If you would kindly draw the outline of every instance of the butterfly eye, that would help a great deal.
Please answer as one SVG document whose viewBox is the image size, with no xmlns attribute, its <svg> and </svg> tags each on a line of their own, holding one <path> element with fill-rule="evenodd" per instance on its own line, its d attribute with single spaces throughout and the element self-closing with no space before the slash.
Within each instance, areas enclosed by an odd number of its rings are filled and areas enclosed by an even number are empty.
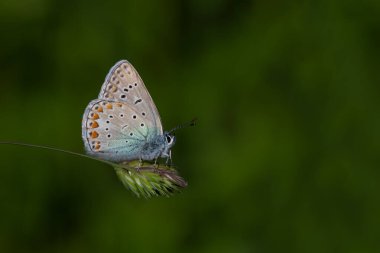
<svg viewBox="0 0 380 253">
<path fill-rule="evenodd" d="M 168 143 L 172 142 L 171 141 L 171 137 L 168 135 L 166 135 L 167 144 Z"/>
</svg>

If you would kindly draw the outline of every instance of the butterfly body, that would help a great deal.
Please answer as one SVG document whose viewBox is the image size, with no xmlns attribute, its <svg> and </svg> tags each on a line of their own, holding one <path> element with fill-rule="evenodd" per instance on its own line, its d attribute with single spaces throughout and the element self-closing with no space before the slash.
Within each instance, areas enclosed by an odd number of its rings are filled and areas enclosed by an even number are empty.
<svg viewBox="0 0 380 253">
<path fill-rule="evenodd" d="M 86 151 L 89 155 L 113 162 L 123 162 L 135 160 L 154 160 L 160 157 L 170 157 L 170 150 L 176 139 L 167 132 L 163 132 L 161 121 L 158 111 L 151 97 L 138 73 L 128 61 L 122 60 L 117 63 L 112 67 L 103 84 L 98 98 L 90 102 L 85 111 L 82 123 L 82 136 L 85 146 Z"/>
<path fill-rule="evenodd" d="M 158 158 L 159 157 L 166 158 L 170 157 L 170 148 L 174 145 L 175 139 L 174 135 L 170 137 L 173 138 L 173 144 L 169 143 L 167 140 L 169 135 L 163 134 L 165 135 L 159 135 L 152 139 L 152 140 L 145 142 L 142 148 L 141 154 L 143 160 L 153 160 Z"/>
</svg>

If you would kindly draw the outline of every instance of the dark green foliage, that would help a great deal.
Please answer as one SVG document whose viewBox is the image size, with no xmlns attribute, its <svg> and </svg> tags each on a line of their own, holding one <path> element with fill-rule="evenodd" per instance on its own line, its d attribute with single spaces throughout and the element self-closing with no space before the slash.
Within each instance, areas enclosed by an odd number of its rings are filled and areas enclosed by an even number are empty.
<svg viewBox="0 0 380 253">
<path fill-rule="evenodd" d="M 20 1 L 3 0 L 0 4 L 0 140 L 15 140 L 58 147 L 83 153 L 81 134 L 81 117 L 88 102 L 96 97 L 109 68 L 120 59 L 128 59 L 138 70 L 159 110 L 166 131 L 197 116 L 197 127 L 176 131 L 177 142 L 173 149 L 173 161 L 188 184 L 185 190 L 168 198 L 137 198 L 124 188 L 110 166 L 91 160 L 48 151 L 0 145 L 0 253 L 29 252 L 69 253 L 80 252 L 182 252 L 265 252 L 298 253 L 345 252 L 380 252 L 380 98 L 380 0 L 259 1 L 206 0 L 184 1 L 111 0 L 107 1 L 24 0 Z"/>
</svg>

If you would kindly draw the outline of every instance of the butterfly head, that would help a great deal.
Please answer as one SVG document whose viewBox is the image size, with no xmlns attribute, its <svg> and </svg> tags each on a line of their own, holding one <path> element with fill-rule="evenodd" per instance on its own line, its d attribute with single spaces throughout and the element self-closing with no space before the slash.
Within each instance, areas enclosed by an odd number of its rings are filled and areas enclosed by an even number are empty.
<svg viewBox="0 0 380 253">
<path fill-rule="evenodd" d="M 164 137 L 164 141 L 163 150 L 161 154 L 161 157 L 170 157 L 170 151 L 173 146 L 174 146 L 176 139 L 174 135 L 169 133 L 170 132 L 165 132 L 163 136 Z"/>
<path fill-rule="evenodd" d="M 170 150 L 173 145 L 174 147 L 175 141 L 176 143 L 176 139 L 175 135 L 168 132 L 166 132 L 164 133 L 165 139 L 165 144 L 166 144 L 165 146 L 167 150 Z"/>
</svg>

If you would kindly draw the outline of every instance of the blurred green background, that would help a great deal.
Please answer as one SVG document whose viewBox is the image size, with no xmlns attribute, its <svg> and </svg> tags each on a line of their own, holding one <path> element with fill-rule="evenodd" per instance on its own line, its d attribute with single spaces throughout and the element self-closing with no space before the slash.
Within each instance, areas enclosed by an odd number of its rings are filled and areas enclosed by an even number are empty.
<svg viewBox="0 0 380 253">
<path fill-rule="evenodd" d="M 234 1 L 230 0 L 194 1 L 120 1 L 66 1 L 38 0 L 12 1 L 2 0 L 0 4 L 1 54 L 0 73 L 1 79 L 0 106 L 1 110 L 0 139 L 49 145 L 83 153 L 81 134 L 81 118 L 87 103 L 96 97 L 110 67 L 119 59 L 128 59 L 140 73 L 159 110 L 166 129 L 198 116 L 198 126 L 178 132 L 173 156 L 181 174 L 190 184 L 182 193 L 169 198 L 136 199 L 118 180 L 112 168 L 98 162 L 55 152 L 10 146 L 0 146 L 0 252 L 288 252 L 380 252 L 380 133 L 380 73 L 380 1 Z"/>
</svg>

